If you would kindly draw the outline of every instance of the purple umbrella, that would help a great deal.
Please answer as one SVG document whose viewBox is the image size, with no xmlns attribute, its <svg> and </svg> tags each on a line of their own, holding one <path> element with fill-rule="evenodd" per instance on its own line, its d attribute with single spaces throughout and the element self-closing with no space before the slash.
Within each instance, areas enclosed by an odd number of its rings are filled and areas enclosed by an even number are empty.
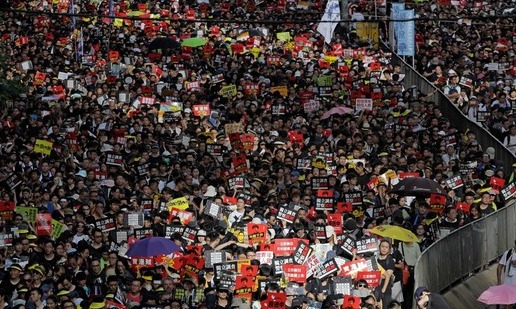
<svg viewBox="0 0 516 309">
<path fill-rule="evenodd" d="M 127 251 L 126 256 L 131 257 L 146 257 L 163 255 L 167 255 L 174 252 L 180 251 L 180 246 L 179 246 L 169 239 L 164 237 L 150 237 L 138 241 L 132 245 Z"/>
<path fill-rule="evenodd" d="M 326 119 L 332 116 L 333 115 L 338 115 L 351 114 L 353 113 L 353 109 L 345 106 L 337 106 L 339 107 L 334 107 L 332 108 L 328 111 L 324 113 L 321 119 Z"/>
</svg>

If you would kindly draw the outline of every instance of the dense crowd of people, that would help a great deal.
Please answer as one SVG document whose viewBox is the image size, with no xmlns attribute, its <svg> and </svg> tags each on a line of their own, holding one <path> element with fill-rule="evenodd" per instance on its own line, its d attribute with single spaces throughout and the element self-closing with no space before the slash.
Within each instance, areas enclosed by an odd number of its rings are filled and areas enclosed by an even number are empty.
<svg viewBox="0 0 516 309">
<path fill-rule="evenodd" d="M 4 61 L 2 73 L 6 83 L 20 87 L 20 97 L 7 98 L 1 111 L 0 162 L 2 180 L 0 274 L 0 308 L 338 308 L 410 308 L 413 301 L 413 268 L 422 251 L 445 234 L 505 206 L 506 198 L 500 190 L 514 181 L 514 167 L 499 161 L 493 148 L 482 149 L 473 132 L 461 132 L 441 112 L 431 93 L 422 93 L 404 84 L 402 68 L 390 62 L 391 53 L 362 39 L 353 23 L 339 22 L 330 45 L 316 29 L 326 2 L 196 1 L 35 1 L 6 1 L 0 26 Z M 459 23 L 418 23 L 416 67 L 474 121 L 482 122 L 511 149 L 516 141 L 511 98 L 516 97 L 511 68 L 492 70 L 494 64 L 513 63 L 512 32 L 505 18 L 491 18 L 486 24 L 464 20 Z M 426 177 L 446 188 L 447 196 L 407 196 L 390 193 L 392 186 L 406 177 Z M 472 10 L 503 11 L 503 4 L 485 1 L 481 8 L 462 8 L 444 3 L 424 2 L 412 5 L 419 17 L 446 17 L 457 11 L 470 14 Z M 128 256 L 128 250 L 147 237 L 167 237 L 174 252 L 158 256 Z M 373 228 L 390 225 L 414 232 L 418 242 L 378 237 Z M 375 9 L 368 3 L 356 2 L 352 16 L 359 20 Z M 388 28 L 380 22 L 380 37 L 385 40 Z M 480 34 L 492 31 L 492 40 Z M 478 111 L 490 112 L 479 120 Z"/>
</svg>

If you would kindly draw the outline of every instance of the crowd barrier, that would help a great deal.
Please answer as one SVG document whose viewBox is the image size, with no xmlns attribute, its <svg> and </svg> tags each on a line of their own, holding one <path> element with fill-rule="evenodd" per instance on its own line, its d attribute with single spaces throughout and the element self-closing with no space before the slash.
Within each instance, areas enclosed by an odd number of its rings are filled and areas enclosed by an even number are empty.
<svg viewBox="0 0 516 309">
<path fill-rule="evenodd" d="M 506 250 L 512 247 L 516 238 L 516 207 L 513 203 L 488 216 L 463 227 L 438 240 L 423 252 L 415 267 L 415 287 L 425 286 L 434 292 L 441 293 L 461 282 L 475 272 L 481 270 L 496 259 Z M 452 120 L 452 124 L 463 132 L 469 130 L 475 133 L 482 148 L 493 147 L 496 152 L 496 158 L 505 163 L 505 169 L 509 168 L 515 161 L 515 156 L 509 151 L 489 132 L 467 118 L 459 109 L 454 106 L 439 89 L 431 99 L 440 109 L 444 117 Z M 406 88 L 417 86 L 419 90 L 427 94 L 437 89 L 411 66 L 397 55 L 393 54 L 393 63 L 402 66 L 402 71 L 405 75 L 404 84 Z M 504 172 L 511 173 L 510 169 Z"/>
</svg>

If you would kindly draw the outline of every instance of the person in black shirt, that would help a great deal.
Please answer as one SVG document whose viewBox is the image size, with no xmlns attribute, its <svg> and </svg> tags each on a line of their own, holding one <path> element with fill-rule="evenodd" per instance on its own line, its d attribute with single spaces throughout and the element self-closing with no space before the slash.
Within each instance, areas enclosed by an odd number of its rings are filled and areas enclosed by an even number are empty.
<svg viewBox="0 0 516 309">
<path fill-rule="evenodd" d="M 391 278 L 393 275 L 395 268 L 395 261 L 391 255 L 392 247 L 391 243 L 388 240 L 384 239 L 380 241 L 379 250 L 377 261 L 382 267 L 385 271 L 382 275 L 382 280 L 380 284 L 377 288 L 378 291 L 383 304 L 389 304 L 391 300 L 392 286 L 392 282 Z"/>
</svg>

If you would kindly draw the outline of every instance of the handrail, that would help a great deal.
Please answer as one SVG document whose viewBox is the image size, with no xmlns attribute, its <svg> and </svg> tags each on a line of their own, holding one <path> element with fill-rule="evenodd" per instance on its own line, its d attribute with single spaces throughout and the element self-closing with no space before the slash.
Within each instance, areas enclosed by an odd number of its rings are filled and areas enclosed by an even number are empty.
<svg viewBox="0 0 516 309">
<path fill-rule="evenodd" d="M 419 286 L 425 286 L 434 292 L 440 293 L 457 284 L 472 273 L 487 265 L 500 256 L 504 251 L 513 246 L 516 235 L 516 211 L 515 202 L 492 214 L 462 227 L 437 241 L 424 251 L 415 265 L 415 289 Z M 515 156 L 496 138 L 492 134 L 476 123 L 467 118 L 445 95 L 412 67 L 393 52 L 392 60 L 394 64 L 400 65 L 405 76 L 404 84 L 409 87 L 416 84 L 423 93 L 435 92 L 436 97 L 433 101 L 440 109 L 444 117 L 452 120 L 452 125 L 462 132 L 471 131 L 476 134 L 477 140 L 482 147 L 494 147 L 496 155 L 496 159 L 504 163 L 506 168 L 510 167 L 515 160 Z M 506 174 L 511 170 L 505 170 Z"/>
</svg>

